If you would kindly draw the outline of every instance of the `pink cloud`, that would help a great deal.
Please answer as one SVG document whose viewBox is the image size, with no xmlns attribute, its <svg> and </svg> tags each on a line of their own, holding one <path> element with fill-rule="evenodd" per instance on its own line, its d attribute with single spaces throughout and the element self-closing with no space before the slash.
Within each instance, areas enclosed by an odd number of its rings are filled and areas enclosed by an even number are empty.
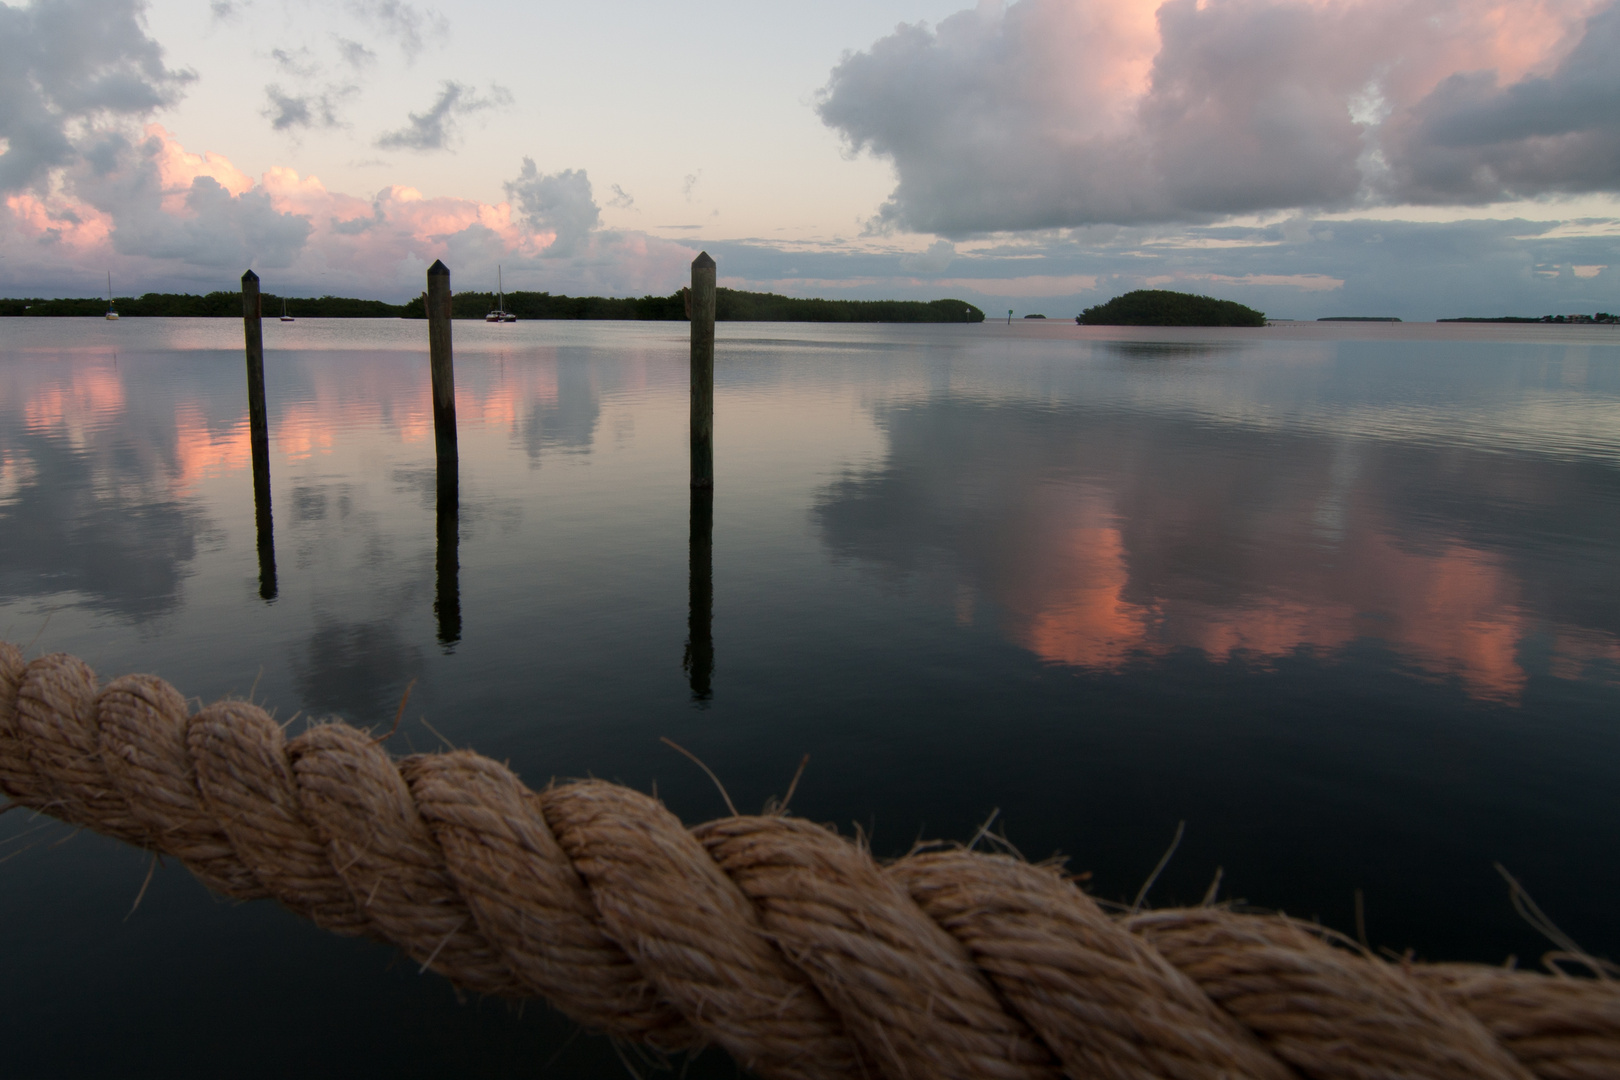
<svg viewBox="0 0 1620 1080">
<path fill-rule="evenodd" d="M 1620 107 L 1620 82 L 1610 74 L 1620 12 L 1611 0 L 1018 0 L 957 13 L 935 28 L 907 25 L 838 64 L 821 96 L 819 114 L 854 147 L 893 161 L 899 182 L 877 223 L 947 236 L 1104 223 L 1208 220 L 1231 214 L 1411 201 L 1467 204 L 1554 191 L 1615 191 L 1613 116 Z M 1565 137 L 1555 146 L 1533 141 L 1547 135 Z"/>
<path fill-rule="evenodd" d="M 1 287 L 34 295 L 39 281 L 92 279 L 111 269 L 121 293 L 230 288 L 239 269 L 258 269 L 270 290 L 353 294 L 403 299 L 421 290 L 424 267 L 442 258 L 466 287 L 492 286 L 497 262 L 505 268 L 508 286 L 556 291 L 669 292 L 679 285 L 695 250 L 641 234 L 593 230 L 569 238 L 569 253 L 557 258 L 558 231 L 503 202 L 493 204 L 452 196 L 430 196 L 408 186 L 390 186 L 367 198 L 330 190 L 315 176 L 277 165 L 254 179 L 218 153 L 193 153 L 165 128 L 152 123 L 138 141 L 114 141 L 116 167 L 92 172 L 84 162 L 65 170 L 46 190 L 16 193 L 5 199 L 6 228 L 0 229 Z M 577 193 L 589 200 L 589 181 L 578 172 L 567 174 Z"/>
</svg>

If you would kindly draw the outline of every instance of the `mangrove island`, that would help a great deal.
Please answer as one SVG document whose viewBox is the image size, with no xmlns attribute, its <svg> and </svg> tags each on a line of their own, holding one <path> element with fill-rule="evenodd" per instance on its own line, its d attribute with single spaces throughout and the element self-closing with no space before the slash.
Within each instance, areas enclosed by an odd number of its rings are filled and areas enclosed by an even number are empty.
<svg viewBox="0 0 1620 1080">
<path fill-rule="evenodd" d="M 1163 290 L 1136 290 L 1116 297 L 1104 304 L 1085 309 L 1076 321 L 1084 325 L 1167 326 L 1225 326 L 1262 327 L 1266 325 L 1265 314 L 1235 302 L 1199 295 Z"/>
</svg>

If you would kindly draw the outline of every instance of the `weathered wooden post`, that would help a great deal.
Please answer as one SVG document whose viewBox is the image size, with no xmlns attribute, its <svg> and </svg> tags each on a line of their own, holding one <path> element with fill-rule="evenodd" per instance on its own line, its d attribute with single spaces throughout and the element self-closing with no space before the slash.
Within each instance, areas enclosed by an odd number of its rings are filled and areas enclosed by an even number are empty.
<svg viewBox="0 0 1620 1080">
<path fill-rule="evenodd" d="M 688 675 L 693 701 L 701 703 L 711 700 L 714 653 L 712 632 L 713 610 L 713 488 L 693 486 L 690 494 L 691 504 L 689 524 L 689 626 L 683 666 Z"/>
<path fill-rule="evenodd" d="M 438 626 L 438 641 L 447 653 L 459 641 L 461 634 L 461 616 L 459 602 L 459 463 L 454 455 L 440 455 L 437 460 L 436 487 L 436 585 L 434 608 Z"/>
<path fill-rule="evenodd" d="M 262 305 L 259 277 L 249 269 L 241 277 L 249 409 L 251 457 L 253 474 L 257 548 L 259 567 L 259 595 L 266 601 L 274 601 L 278 592 L 273 536 L 273 525 L 269 463 L 267 410 L 264 377 L 262 324 Z"/>
<path fill-rule="evenodd" d="M 690 320 L 690 376 L 691 380 L 690 423 L 691 486 L 695 488 L 713 488 L 713 466 L 714 343 L 716 298 L 716 263 L 706 252 L 700 252 L 691 265 Z"/>
<path fill-rule="evenodd" d="M 256 469 L 262 459 L 268 468 L 268 430 L 264 378 L 260 283 L 258 276 L 249 269 L 241 278 L 242 289 L 251 445 L 253 458 Z"/>
<path fill-rule="evenodd" d="M 437 454 L 442 457 L 457 457 L 457 443 L 454 380 L 452 353 L 450 270 L 437 259 L 427 272 L 426 310 L 429 326 L 430 361 L 434 420 Z"/>
</svg>

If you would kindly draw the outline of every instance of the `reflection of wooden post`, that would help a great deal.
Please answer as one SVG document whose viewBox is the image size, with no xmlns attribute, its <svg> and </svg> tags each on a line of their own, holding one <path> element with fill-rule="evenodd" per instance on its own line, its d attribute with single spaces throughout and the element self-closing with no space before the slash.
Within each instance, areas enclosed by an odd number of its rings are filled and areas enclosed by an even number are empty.
<svg viewBox="0 0 1620 1080">
<path fill-rule="evenodd" d="M 689 632 L 683 665 L 688 674 L 693 700 L 702 703 L 711 699 L 714 658 L 712 631 L 713 605 L 713 489 L 694 487 L 691 491 L 689 539 Z"/>
<path fill-rule="evenodd" d="M 457 452 L 455 397 L 452 352 L 450 271 L 438 260 L 427 270 L 427 293 L 426 304 L 429 327 L 430 360 L 436 447 L 438 455 L 455 457 Z"/>
<path fill-rule="evenodd" d="M 259 595 L 266 601 L 274 600 L 278 593 L 274 547 L 268 445 L 268 426 L 264 375 L 260 280 L 253 271 L 249 270 L 241 277 L 252 463 L 259 572 Z"/>
<path fill-rule="evenodd" d="M 261 467 L 258 455 L 255 455 L 253 474 L 257 545 L 259 569 L 259 596 L 266 602 L 275 600 L 278 594 L 277 574 L 274 548 L 270 477 L 267 459 Z"/>
<path fill-rule="evenodd" d="M 706 252 L 701 252 L 691 264 L 690 320 L 690 376 L 691 380 L 690 423 L 691 482 L 692 488 L 711 488 L 713 484 L 714 348 L 716 289 L 716 263 Z"/>
<path fill-rule="evenodd" d="M 455 455 L 440 455 L 437 462 L 436 489 L 436 591 L 434 609 L 438 624 L 438 642 L 448 650 L 459 641 L 461 634 L 461 618 L 459 600 L 459 468 Z"/>
</svg>

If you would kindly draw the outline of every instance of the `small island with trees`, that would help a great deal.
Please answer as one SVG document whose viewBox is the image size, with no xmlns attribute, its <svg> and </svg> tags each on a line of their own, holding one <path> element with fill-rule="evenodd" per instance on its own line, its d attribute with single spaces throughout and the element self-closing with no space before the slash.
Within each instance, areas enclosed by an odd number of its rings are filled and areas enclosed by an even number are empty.
<svg viewBox="0 0 1620 1080">
<path fill-rule="evenodd" d="M 1139 326 L 1260 327 L 1267 325 L 1264 313 L 1237 303 L 1200 295 L 1164 290 L 1136 290 L 1114 298 L 1106 303 L 1085 309 L 1076 321 L 1083 325 Z"/>
</svg>

